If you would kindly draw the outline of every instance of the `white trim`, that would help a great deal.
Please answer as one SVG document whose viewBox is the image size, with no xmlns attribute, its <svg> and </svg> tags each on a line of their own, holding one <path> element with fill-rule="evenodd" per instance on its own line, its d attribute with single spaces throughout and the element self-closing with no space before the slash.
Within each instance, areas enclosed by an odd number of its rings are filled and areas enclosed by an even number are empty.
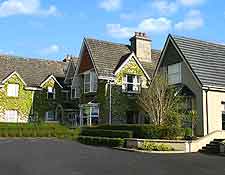
<svg viewBox="0 0 225 175">
<path fill-rule="evenodd" d="M 19 76 L 19 78 L 23 83 L 26 87 L 27 85 L 20 75 L 15 71 L 13 72 L 7 77 L 2 81 L 3 84 L 9 80 L 13 75 L 16 75 L 18 78 Z"/>
<path fill-rule="evenodd" d="M 115 77 L 101 76 L 99 76 L 98 79 L 105 80 L 109 80 L 114 81 L 115 79 Z"/>
<path fill-rule="evenodd" d="M 210 86 L 204 86 L 203 85 L 202 90 L 210 90 L 208 91 L 212 90 L 213 92 L 213 90 L 218 91 L 225 92 L 225 87 L 220 87 L 214 86 L 208 85 Z"/>
<path fill-rule="evenodd" d="M 35 90 L 33 91 L 38 90 L 40 91 L 44 89 L 41 88 L 33 87 L 25 87 L 25 90 Z"/>
<path fill-rule="evenodd" d="M 200 80 L 198 79 L 196 74 L 195 74 L 191 68 L 191 65 L 187 63 L 189 62 L 184 58 L 184 57 L 182 53 L 175 43 L 175 42 L 172 37 L 173 36 L 169 35 L 164 46 L 163 50 L 161 54 L 160 59 L 158 63 L 154 72 L 153 78 L 152 81 L 153 81 L 155 76 L 159 70 L 160 67 L 162 63 L 164 57 L 167 50 L 167 49 L 169 42 L 170 41 L 173 45 L 183 61 L 186 65 L 190 71 L 193 75 L 199 86 L 202 87 Z"/>
<path fill-rule="evenodd" d="M 60 87 L 60 88 L 64 88 L 62 86 L 57 80 L 54 75 L 50 75 L 43 83 L 42 82 L 40 86 L 43 87 L 43 85 L 47 82 L 52 78 Z"/>
<path fill-rule="evenodd" d="M 129 56 L 121 65 L 115 72 L 115 76 L 118 72 L 120 72 L 123 67 L 130 61 L 130 59 L 134 58 L 136 62 L 143 72 L 145 76 L 146 76 L 148 80 L 152 80 L 151 79 L 143 67 L 138 59 L 134 53 L 133 51 Z"/>
</svg>

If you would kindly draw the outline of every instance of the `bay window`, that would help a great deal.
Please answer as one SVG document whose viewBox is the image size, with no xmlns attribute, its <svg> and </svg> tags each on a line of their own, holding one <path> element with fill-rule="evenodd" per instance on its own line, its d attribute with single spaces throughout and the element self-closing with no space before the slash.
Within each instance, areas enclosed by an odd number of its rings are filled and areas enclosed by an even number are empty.
<svg viewBox="0 0 225 175">
<path fill-rule="evenodd" d="M 181 83 L 181 63 L 176 63 L 178 64 L 173 64 L 168 66 L 168 84 L 171 85 Z"/>
<path fill-rule="evenodd" d="M 141 89 L 140 76 L 128 74 L 129 75 L 125 75 L 123 78 L 123 83 L 122 88 L 123 92 L 134 93 L 139 93 Z"/>
<path fill-rule="evenodd" d="M 84 74 L 84 93 L 95 92 L 97 91 L 97 77 L 94 71 L 91 71 Z"/>
</svg>

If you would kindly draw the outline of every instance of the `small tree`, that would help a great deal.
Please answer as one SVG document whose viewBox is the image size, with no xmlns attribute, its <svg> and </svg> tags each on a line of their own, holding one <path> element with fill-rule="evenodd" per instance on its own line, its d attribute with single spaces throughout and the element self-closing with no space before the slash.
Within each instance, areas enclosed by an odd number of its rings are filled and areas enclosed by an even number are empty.
<svg viewBox="0 0 225 175">
<path fill-rule="evenodd" d="M 155 78 L 153 82 L 151 84 L 148 89 L 143 89 L 138 99 L 141 108 L 147 113 L 149 118 L 151 122 L 157 125 L 176 126 L 180 125 L 180 120 L 179 116 L 180 112 L 181 97 L 177 96 L 176 93 L 175 88 L 171 86 L 170 87 L 167 80 L 164 75 L 158 74 Z"/>
<path fill-rule="evenodd" d="M 194 136 L 194 130 L 197 123 L 198 116 L 196 111 L 194 110 L 190 111 L 187 113 L 185 120 L 186 118 L 186 122 L 187 120 L 190 124 L 191 122 L 192 136 Z"/>
</svg>

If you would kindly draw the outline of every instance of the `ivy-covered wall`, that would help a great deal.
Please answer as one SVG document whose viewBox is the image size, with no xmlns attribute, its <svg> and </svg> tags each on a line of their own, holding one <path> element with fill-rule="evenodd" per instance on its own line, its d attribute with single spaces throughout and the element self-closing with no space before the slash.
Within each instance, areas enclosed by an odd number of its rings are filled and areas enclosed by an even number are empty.
<svg viewBox="0 0 225 175">
<path fill-rule="evenodd" d="M 0 122 L 4 122 L 6 120 L 5 117 L 5 111 L 10 110 L 14 110 L 18 111 L 19 118 L 18 121 L 21 122 L 26 122 L 27 120 L 27 115 L 28 117 L 31 112 L 32 106 L 32 98 L 34 91 L 24 90 L 25 86 L 19 77 L 15 74 L 4 84 L 4 87 L 0 88 Z M 17 97 L 8 97 L 7 94 L 7 90 L 8 84 L 18 84 L 19 86 L 19 96 Z"/>
<path fill-rule="evenodd" d="M 45 112 L 51 110 L 55 111 L 58 104 L 61 104 L 62 102 L 63 97 L 62 96 L 61 89 L 56 82 L 52 79 L 45 83 L 43 87 L 42 86 L 43 90 L 27 90 L 26 91 L 25 86 L 19 77 L 15 74 L 6 82 L 2 88 L 0 88 L 0 122 L 4 122 L 6 121 L 5 116 L 5 111 L 10 110 L 16 110 L 18 113 L 18 122 L 27 122 L 30 116 L 34 115 L 40 119 L 38 120 L 44 120 L 45 118 Z M 7 90 L 8 84 L 18 84 L 19 88 L 18 97 L 8 97 L 7 94 Z M 47 97 L 47 91 L 48 87 L 54 87 L 56 90 L 56 99 L 54 100 L 48 100 Z"/>
</svg>

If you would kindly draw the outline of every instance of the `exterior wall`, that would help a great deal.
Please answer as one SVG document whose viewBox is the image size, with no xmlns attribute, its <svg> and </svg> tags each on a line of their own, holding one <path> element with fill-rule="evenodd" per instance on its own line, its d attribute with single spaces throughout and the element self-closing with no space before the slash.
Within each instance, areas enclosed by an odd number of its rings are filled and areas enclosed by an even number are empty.
<svg viewBox="0 0 225 175">
<path fill-rule="evenodd" d="M 29 117 L 34 116 L 38 117 L 42 122 L 45 118 L 45 112 L 49 111 L 50 110 L 55 111 L 58 104 L 59 105 L 62 101 L 61 92 L 61 88 L 57 85 L 53 79 L 47 82 L 43 87 L 43 91 L 38 90 L 38 91 L 25 90 L 25 86 L 21 80 L 20 78 L 15 75 L 14 75 L 5 83 L 3 88 L 0 88 L 0 122 L 7 122 L 5 118 L 5 111 L 10 110 L 16 110 L 18 113 L 18 121 L 16 122 L 27 122 L 29 121 Z M 8 97 L 7 94 L 7 87 L 9 83 L 14 84 L 19 84 L 19 88 L 18 97 Z M 49 86 L 57 88 L 56 89 L 56 100 L 48 100 L 47 97 L 47 89 Z"/>
<path fill-rule="evenodd" d="M 81 73 L 89 70 L 94 68 L 89 54 L 87 49 L 86 46 L 85 46 L 82 58 L 81 57 L 81 61 L 79 69 L 79 71 L 77 72 Z"/>
<path fill-rule="evenodd" d="M 182 78 L 181 84 L 185 85 L 187 87 L 194 93 L 195 97 L 195 107 L 198 114 L 198 121 L 196 129 L 195 134 L 200 136 L 204 135 L 203 126 L 203 98 L 202 89 L 200 85 L 194 76 L 191 71 L 188 67 L 186 63 L 184 63 L 182 58 L 180 56 L 175 47 L 169 42 L 168 46 L 163 59 L 161 67 L 161 71 L 166 71 L 167 73 L 167 66 L 173 64 L 179 63 L 181 62 L 182 63 L 181 70 Z"/>
<path fill-rule="evenodd" d="M 204 90 L 203 95 L 204 103 L 203 107 L 204 113 L 204 121 L 205 128 L 204 132 L 205 136 L 207 134 L 217 130 L 222 130 L 222 111 L 224 111 L 224 105 L 220 103 L 223 101 L 225 101 L 225 92 L 214 91 L 210 91 L 210 89 L 207 93 L 208 99 L 208 133 L 207 132 L 207 117 L 206 100 L 206 93 Z"/>
<path fill-rule="evenodd" d="M 32 106 L 32 100 L 34 92 L 32 91 L 24 90 L 25 85 L 23 83 L 19 77 L 16 76 L 18 75 L 14 75 L 5 83 L 3 88 L 0 88 L 0 122 L 5 122 L 6 120 L 5 115 L 5 111 L 10 110 L 16 110 L 18 113 L 18 122 L 27 122 L 28 120 L 29 115 L 31 114 Z M 17 97 L 8 97 L 7 94 L 7 87 L 9 83 L 14 84 L 19 84 L 19 96 Z"/>
</svg>

